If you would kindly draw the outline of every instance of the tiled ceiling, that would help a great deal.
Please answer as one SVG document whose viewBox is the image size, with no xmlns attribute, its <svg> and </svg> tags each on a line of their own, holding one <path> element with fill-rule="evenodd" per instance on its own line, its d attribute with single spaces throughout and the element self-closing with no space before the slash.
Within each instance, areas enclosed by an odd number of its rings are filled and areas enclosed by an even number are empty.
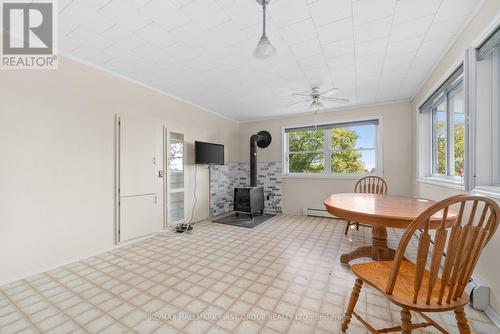
<svg viewBox="0 0 500 334">
<path fill-rule="evenodd" d="M 262 11 L 255 0 L 59 0 L 60 49 L 66 54 L 117 73 L 236 120 L 242 121 L 308 112 L 308 103 L 291 108 L 286 106 L 301 99 L 290 95 L 295 92 L 305 92 L 316 86 L 327 89 L 334 86 L 340 88 L 339 97 L 351 99 L 350 106 L 406 99 L 415 94 L 418 87 L 481 1 L 469 0 L 272 0 L 268 8 L 268 36 L 279 52 L 269 60 L 255 60 L 251 54 L 261 34 Z M 328 104 L 327 108 L 334 108 L 345 105 Z"/>
</svg>

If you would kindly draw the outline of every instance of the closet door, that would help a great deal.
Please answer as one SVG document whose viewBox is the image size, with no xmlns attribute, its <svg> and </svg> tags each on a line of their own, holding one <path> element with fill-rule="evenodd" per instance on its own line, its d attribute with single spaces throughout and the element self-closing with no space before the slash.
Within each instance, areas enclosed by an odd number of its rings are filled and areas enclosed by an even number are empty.
<svg viewBox="0 0 500 334">
<path fill-rule="evenodd" d="M 120 117 L 118 125 L 119 129 L 119 233 L 119 241 L 125 241 L 161 231 L 163 226 L 163 128 L 162 124 Z"/>
</svg>

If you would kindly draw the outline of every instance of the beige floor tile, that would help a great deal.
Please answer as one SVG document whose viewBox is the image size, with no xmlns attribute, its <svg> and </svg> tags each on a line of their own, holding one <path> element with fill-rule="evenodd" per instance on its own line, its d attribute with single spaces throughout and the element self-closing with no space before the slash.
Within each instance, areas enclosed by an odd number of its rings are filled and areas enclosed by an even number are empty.
<svg viewBox="0 0 500 334">
<path fill-rule="evenodd" d="M 245 229 L 210 223 L 198 223 L 192 233 L 184 236 L 169 232 L 122 247 L 113 251 L 0 287 L 0 333 L 20 332 L 75 333 L 99 332 L 104 333 L 301 333 L 340 333 L 340 323 L 354 283 L 354 278 L 349 267 L 338 263 L 341 254 L 371 242 L 370 229 L 363 227 L 344 236 L 344 222 L 329 219 L 281 215 L 253 229 Z M 364 285 L 356 310 L 376 326 L 389 327 L 399 324 L 399 308 L 389 303 L 377 290 Z M 485 314 L 467 307 L 466 311 L 473 333 L 500 333 Z M 452 333 L 457 332 L 453 312 L 432 315 Z M 368 333 L 358 320 L 352 319 L 348 333 Z M 403 231 L 389 229 L 389 245 L 395 247 Z M 414 333 L 436 333 L 431 328 Z M 416 241 L 407 255 L 412 258 Z M 362 259 L 354 262 L 366 262 Z"/>
</svg>

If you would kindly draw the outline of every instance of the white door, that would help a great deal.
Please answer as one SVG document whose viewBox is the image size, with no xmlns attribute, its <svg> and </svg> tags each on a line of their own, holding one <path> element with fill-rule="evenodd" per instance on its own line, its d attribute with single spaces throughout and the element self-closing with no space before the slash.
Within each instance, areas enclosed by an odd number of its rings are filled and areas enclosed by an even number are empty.
<svg viewBox="0 0 500 334">
<path fill-rule="evenodd" d="M 163 137 L 163 125 L 156 123 L 120 117 L 118 122 L 119 130 L 119 213 L 119 223 L 118 238 L 120 242 L 143 236 L 161 231 L 163 227 Z"/>
</svg>

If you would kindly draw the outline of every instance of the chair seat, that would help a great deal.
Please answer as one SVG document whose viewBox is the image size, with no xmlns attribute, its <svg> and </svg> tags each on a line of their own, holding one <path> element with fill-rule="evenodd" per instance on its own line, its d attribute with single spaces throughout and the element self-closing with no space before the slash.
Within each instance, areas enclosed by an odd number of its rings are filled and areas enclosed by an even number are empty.
<svg viewBox="0 0 500 334">
<path fill-rule="evenodd" d="M 360 264 L 354 264 L 351 268 L 355 275 L 384 294 L 394 303 L 405 308 L 417 311 L 442 311 L 451 310 L 461 306 L 466 305 L 469 301 L 469 296 L 464 292 L 462 296 L 456 300 L 451 300 L 451 303 L 446 303 L 446 297 L 449 290 L 446 287 L 442 305 L 437 304 L 441 282 L 438 277 L 434 287 L 431 299 L 430 304 L 426 304 L 426 298 L 429 288 L 428 284 L 430 275 L 429 271 L 425 271 L 421 289 L 418 296 L 417 303 L 413 303 L 414 285 L 416 266 L 411 262 L 403 260 L 400 269 L 392 295 L 385 294 L 387 284 L 392 267 L 393 261 L 378 261 Z"/>
</svg>

